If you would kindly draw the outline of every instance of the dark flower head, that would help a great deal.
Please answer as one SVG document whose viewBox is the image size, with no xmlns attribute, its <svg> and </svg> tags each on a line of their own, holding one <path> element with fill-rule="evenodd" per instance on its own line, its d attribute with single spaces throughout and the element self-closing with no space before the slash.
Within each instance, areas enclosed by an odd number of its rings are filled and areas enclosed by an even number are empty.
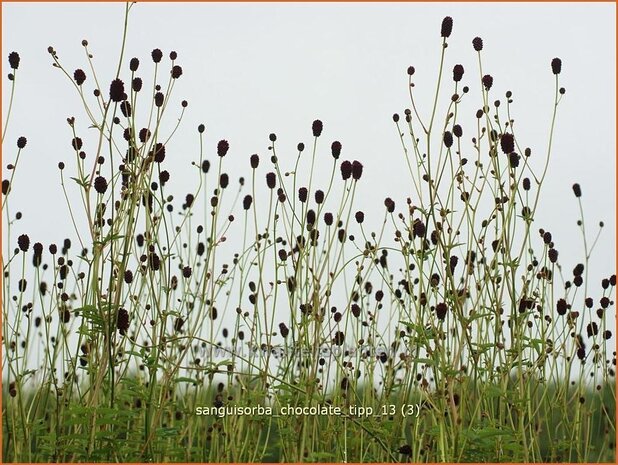
<svg viewBox="0 0 618 465">
<path fill-rule="evenodd" d="M 139 66 L 139 59 L 134 57 L 134 58 L 131 59 L 129 65 L 130 70 L 133 72 L 137 71 Z"/>
<path fill-rule="evenodd" d="M 473 46 L 475 51 L 480 52 L 483 48 L 483 42 L 481 38 L 479 37 L 475 37 L 472 41 Z"/>
<path fill-rule="evenodd" d="M 43 245 L 39 242 L 38 242 L 33 245 L 33 258 L 32 262 L 34 267 L 38 267 L 41 265 L 42 259 Z"/>
<path fill-rule="evenodd" d="M 122 115 L 127 118 L 131 117 L 132 113 L 132 108 L 130 102 L 127 100 L 121 101 L 120 108 Z"/>
<path fill-rule="evenodd" d="M 205 129 L 205 125 L 204 124 L 200 124 L 198 127 L 198 131 L 200 134 L 204 133 Z"/>
<path fill-rule="evenodd" d="M 86 79 L 86 75 L 84 71 L 81 69 L 77 69 L 74 73 L 74 79 L 76 82 L 78 86 L 80 86 L 84 83 Z"/>
<path fill-rule="evenodd" d="M 407 74 L 410 76 L 414 75 L 415 71 L 415 70 L 414 66 L 409 66 L 407 69 Z"/>
<path fill-rule="evenodd" d="M 7 195 L 9 193 L 10 189 L 10 181 L 7 179 L 6 179 L 2 181 L 2 193 L 3 195 Z"/>
<path fill-rule="evenodd" d="M 352 175 L 353 179 L 358 180 L 361 178 L 363 170 L 363 166 L 361 162 L 354 160 L 352 164 Z"/>
<path fill-rule="evenodd" d="M 390 213 L 394 212 L 395 208 L 395 203 L 390 197 L 385 199 L 384 204 L 388 212 Z"/>
<path fill-rule="evenodd" d="M 115 102 L 119 102 L 122 101 L 125 94 L 123 81 L 119 79 L 112 80 L 110 87 L 110 99 Z"/>
<path fill-rule="evenodd" d="M 364 221 L 364 212 L 360 211 L 357 211 L 355 215 L 355 220 L 356 218 L 357 223 L 362 224 Z"/>
<path fill-rule="evenodd" d="M 222 189 L 225 189 L 229 184 L 229 178 L 228 174 L 224 173 L 222 173 L 220 177 L 219 183 Z"/>
<path fill-rule="evenodd" d="M 195 198 L 193 194 L 190 193 L 186 195 L 185 200 L 185 204 L 183 204 L 183 209 L 191 208 L 194 202 Z M 215 198 L 217 197 L 212 197 Z"/>
<path fill-rule="evenodd" d="M 338 159 L 340 155 L 342 148 L 342 144 L 338 141 L 334 141 L 331 145 L 331 152 L 334 159 Z"/>
<path fill-rule="evenodd" d="M 73 138 L 71 143 L 74 150 L 80 150 L 82 146 L 82 139 L 78 137 L 74 137 L 76 138 Z"/>
<path fill-rule="evenodd" d="M 134 92 L 138 92 L 141 90 L 142 86 L 142 79 L 138 77 L 137 77 L 132 80 L 132 89 Z"/>
<path fill-rule="evenodd" d="M 16 52 L 11 52 L 8 57 L 8 60 L 11 68 L 15 70 L 18 69 L 20 61 L 20 57 L 18 53 Z"/>
<path fill-rule="evenodd" d="M 172 60 L 172 61 L 177 59 L 177 52 L 175 51 L 171 51 L 169 55 L 170 60 Z"/>
<path fill-rule="evenodd" d="M 192 274 L 192 270 L 191 267 L 187 266 L 185 266 L 182 271 L 183 277 L 186 278 L 190 278 Z"/>
<path fill-rule="evenodd" d="M 396 123 L 398 122 L 400 118 L 399 114 L 395 113 L 394 113 L 392 117 L 393 121 Z"/>
<path fill-rule="evenodd" d="M 266 174 L 266 179 L 267 185 L 270 189 L 274 189 L 276 185 L 276 175 L 274 172 L 270 172 Z"/>
<path fill-rule="evenodd" d="M 313 209 L 309 209 L 306 216 L 307 223 L 308 225 L 312 225 L 315 224 L 316 218 L 316 214 L 314 210 Z"/>
<path fill-rule="evenodd" d="M 146 128 L 142 128 L 139 132 L 138 137 L 139 135 L 140 142 L 145 143 L 150 138 L 151 134 L 151 132 Z"/>
<path fill-rule="evenodd" d="M 462 78 L 464 73 L 464 67 L 460 64 L 456 64 L 453 69 L 453 78 L 455 82 L 459 82 Z"/>
<path fill-rule="evenodd" d="M 357 318 L 360 316 L 361 310 L 360 306 L 358 304 L 354 303 L 351 306 L 351 311 L 353 315 Z"/>
<path fill-rule="evenodd" d="M 350 178 L 352 174 L 352 164 L 351 162 L 346 160 L 346 161 L 342 162 L 340 168 L 343 180 L 346 180 Z"/>
<path fill-rule="evenodd" d="M 348 391 L 348 390 L 350 386 L 349 378 L 347 376 L 343 378 L 340 383 L 340 389 L 343 391 Z M 342 344 L 337 344 L 340 345 Z"/>
<path fill-rule="evenodd" d="M 561 73 L 561 69 L 562 63 L 560 58 L 554 58 L 553 60 L 552 58 L 551 65 L 552 71 L 554 75 L 557 75 Z"/>
<path fill-rule="evenodd" d="M 315 199 L 315 202 L 318 204 L 322 204 L 324 200 L 325 195 L 323 191 L 318 189 L 315 193 L 314 195 Z"/>
<path fill-rule="evenodd" d="M 229 149 L 229 144 L 227 140 L 220 140 L 218 143 L 217 148 L 217 152 L 218 156 L 223 157 L 226 155 Z"/>
<path fill-rule="evenodd" d="M 301 142 L 297 144 L 297 149 L 300 153 L 301 152 L 305 149 L 305 147 L 304 143 Z"/>
<path fill-rule="evenodd" d="M 451 34 L 453 25 L 453 21 L 452 17 L 448 16 L 447 16 L 443 19 L 441 27 L 441 37 L 448 38 Z"/>
<path fill-rule="evenodd" d="M 482 79 L 482 82 L 486 90 L 489 91 L 491 88 L 493 84 L 493 78 L 491 75 L 487 74 L 488 75 L 484 75 Z"/>
<path fill-rule="evenodd" d="M 444 144 L 447 148 L 450 148 L 452 146 L 453 142 L 453 137 L 451 132 L 449 131 L 445 131 L 443 136 L 443 140 Z"/>
<path fill-rule="evenodd" d="M 523 179 L 523 187 L 525 191 L 529 191 L 531 187 L 531 185 L 530 178 L 527 177 Z"/>
<path fill-rule="evenodd" d="M 23 234 L 18 237 L 18 245 L 19 249 L 23 252 L 27 252 L 29 248 L 30 243 L 30 239 L 28 235 L 24 234 Z"/>
<path fill-rule="evenodd" d="M 160 163 L 164 161 L 166 155 L 166 151 L 165 146 L 161 143 L 157 143 L 152 152 L 153 157 L 155 162 Z"/>
<path fill-rule="evenodd" d="M 209 160 L 203 160 L 201 168 L 203 173 L 208 173 L 211 165 Z"/>
<path fill-rule="evenodd" d="M 158 107 L 162 107 L 164 102 L 164 97 L 163 93 L 159 92 L 157 92 L 154 97 L 154 101 L 156 106 Z"/>
<path fill-rule="evenodd" d="M 129 327 L 129 315 L 126 309 L 122 308 L 118 308 L 117 321 L 117 328 L 120 334 L 125 335 Z"/>
<path fill-rule="evenodd" d="M 99 176 L 95 178 L 94 183 L 94 187 L 96 191 L 100 194 L 104 194 L 107 190 L 108 184 L 105 178 L 101 176 Z"/>
<path fill-rule="evenodd" d="M 426 233 L 426 227 L 424 223 L 420 220 L 418 220 L 418 219 L 414 221 L 413 226 L 413 232 L 415 237 L 424 237 Z"/>
<path fill-rule="evenodd" d="M 43 245 L 39 242 L 38 242 L 33 245 L 33 250 L 34 254 L 39 255 L 41 255 L 43 251 Z"/>
<path fill-rule="evenodd" d="M 333 214 L 329 212 L 328 212 L 324 214 L 324 221 L 327 226 L 331 226 L 333 223 Z"/>
<path fill-rule="evenodd" d="M 548 259 L 549 259 L 551 263 L 555 263 L 557 261 L 559 253 L 558 252 L 555 248 L 550 248 L 548 251 Z"/>
<path fill-rule="evenodd" d="M 562 298 L 558 300 L 556 306 L 558 315 L 565 315 L 567 311 L 568 307 L 568 305 L 565 299 Z"/>
<path fill-rule="evenodd" d="M 243 206 L 244 210 L 248 210 L 251 207 L 252 201 L 253 200 L 251 195 L 246 195 L 243 200 Z"/>
<path fill-rule="evenodd" d="M 259 166 L 259 157 L 257 154 L 253 154 L 250 158 L 250 163 L 252 168 L 255 169 Z"/>
<path fill-rule="evenodd" d="M 280 323 L 279 326 L 279 330 L 282 337 L 285 338 L 287 337 L 289 333 L 289 329 L 284 323 Z"/>
<path fill-rule="evenodd" d="M 178 65 L 174 65 L 172 68 L 171 73 L 172 78 L 175 79 L 179 78 L 182 74 L 183 73 L 182 68 L 182 67 Z"/>
<path fill-rule="evenodd" d="M 461 138 L 463 135 L 463 131 L 462 127 L 458 124 L 457 124 L 453 126 L 453 133 L 457 138 Z"/>
<path fill-rule="evenodd" d="M 161 61 L 163 54 L 161 50 L 157 48 L 152 51 L 151 55 L 154 63 L 158 63 Z"/>
<path fill-rule="evenodd" d="M 509 154 L 515 151 L 514 139 L 513 135 L 509 133 L 504 133 L 501 137 L 501 138 L 500 142 L 503 153 L 508 154 Z"/>
<path fill-rule="evenodd" d="M 20 149 L 22 149 L 26 146 L 27 142 L 27 138 L 22 136 L 17 139 L 17 147 Z"/>
<path fill-rule="evenodd" d="M 160 172 L 159 177 L 160 184 L 163 185 L 169 181 L 170 175 L 168 171 L 166 170 L 164 170 Z"/>
<path fill-rule="evenodd" d="M 305 203 L 307 200 L 308 195 L 308 191 L 306 187 L 300 187 L 298 191 L 298 195 L 299 199 L 300 202 Z"/>
<path fill-rule="evenodd" d="M 443 321 L 445 319 L 447 312 L 448 308 L 446 304 L 444 303 L 441 303 L 437 304 L 435 309 L 437 318 Z"/>
<path fill-rule="evenodd" d="M 277 138 L 276 134 L 272 133 L 269 135 L 269 139 L 271 142 L 275 142 Z"/>
<path fill-rule="evenodd" d="M 582 194 L 580 185 L 578 183 L 574 183 L 572 187 L 574 193 L 577 198 L 581 197 Z"/>
<path fill-rule="evenodd" d="M 316 119 L 313 123 L 312 125 L 312 129 L 314 137 L 318 137 L 321 135 L 323 128 L 323 124 L 321 120 Z"/>
<path fill-rule="evenodd" d="M 513 168 L 517 168 L 519 165 L 520 155 L 515 152 L 511 152 L 509 155 L 509 162 L 511 167 Z"/>
</svg>

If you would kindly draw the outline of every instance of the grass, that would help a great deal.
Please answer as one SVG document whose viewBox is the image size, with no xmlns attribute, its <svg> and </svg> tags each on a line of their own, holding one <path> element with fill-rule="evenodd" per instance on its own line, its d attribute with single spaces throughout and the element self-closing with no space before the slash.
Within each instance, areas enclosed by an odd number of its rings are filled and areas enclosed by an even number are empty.
<svg viewBox="0 0 618 465">
<path fill-rule="evenodd" d="M 174 51 L 167 58 L 156 48 L 147 60 L 126 59 L 122 43 L 117 69 L 109 83 L 99 78 L 83 41 L 89 72 L 66 70 L 52 46 L 48 50 L 54 65 L 74 87 L 83 115 L 67 120 L 73 156 L 57 166 L 74 235 L 61 245 L 32 242 L 28 234 L 14 234 L 17 225 L 10 212 L 11 188 L 27 138 L 19 138 L 9 177 L 3 181 L 4 246 L 3 262 L 3 457 L 5 461 L 236 462 L 590 462 L 615 460 L 615 352 L 611 353 L 614 274 L 597 286 L 589 281 L 590 258 L 603 225 L 592 236 L 584 217 L 581 186 L 573 185 L 584 247 L 581 261 L 570 274 L 563 270 L 555 236 L 543 228 L 537 210 L 544 180 L 549 174 L 557 110 L 565 92 L 559 83 L 561 60 L 551 60 L 555 90 L 547 152 L 533 156 L 511 123 L 512 92 L 500 101 L 492 93 L 493 77 L 483 72 L 482 39 L 473 39 L 479 75 L 469 78 L 461 64 L 447 70 L 447 47 L 453 24 L 449 16 L 441 24 L 440 61 L 432 110 L 425 116 L 415 106 L 414 67 L 408 68 L 410 108 L 392 117 L 411 178 L 409 199 L 385 198 L 380 228 L 371 232 L 355 199 L 357 184 L 364 181 L 362 161 L 342 159 L 341 143 L 330 143 L 331 172 L 324 180 L 314 174 L 317 161 L 325 159 L 321 120 L 312 122 L 310 145 L 298 144 L 296 160 L 279 161 L 277 135 L 268 135 L 268 157 L 253 155 L 233 186 L 227 160 L 234 152 L 233 141 L 210 142 L 199 125 L 194 158 L 195 186 L 180 200 L 173 195 L 174 181 L 186 189 L 189 181 L 175 178 L 168 156 L 187 104 L 177 106 L 172 93 L 184 74 Z M 15 152 L 4 140 L 19 75 L 19 55 L 10 54 L 11 94 L 3 136 L 5 157 Z M 482 95 L 476 116 L 460 111 L 461 102 L 471 97 L 464 76 Z M 442 94 L 452 96 L 444 109 L 437 105 Z M 88 126 L 96 128 L 96 137 L 83 135 Z M 126 5 L 125 38 L 131 6 Z"/>
</svg>

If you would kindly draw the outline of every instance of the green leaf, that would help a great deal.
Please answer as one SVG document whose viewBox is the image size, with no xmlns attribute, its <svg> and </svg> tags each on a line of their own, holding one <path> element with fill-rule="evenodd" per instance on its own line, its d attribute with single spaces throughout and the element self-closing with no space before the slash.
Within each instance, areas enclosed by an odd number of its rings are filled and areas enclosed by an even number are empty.
<svg viewBox="0 0 618 465">
<path fill-rule="evenodd" d="M 479 439 L 483 439 L 492 437 L 508 435 L 514 435 L 514 432 L 511 430 L 504 430 L 490 427 L 486 427 L 476 432 Z"/>
<path fill-rule="evenodd" d="M 99 241 L 94 241 L 92 244 L 105 246 L 107 243 L 121 239 L 125 237 L 124 235 L 117 234 L 113 234 L 109 233 L 103 240 Z"/>
<path fill-rule="evenodd" d="M 88 186 L 89 182 L 89 174 L 82 179 L 81 179 L 74 177 L 69 178 L 73 180 L 77 183 L 77 184 L 84 188 L 85 188 Z"/>
<path fill-rule="evenodd" d="M 484 397 L 500 397 L 504 395 L 504 392 L 498 386 L 491 384 L 489 384 L 485 386 L 487 387 L 482 391 Z"/>
<path fill-rule="evenodd" d="M 183 383 L 181 382 L 191 383 L 195 385 L 197 385 L 198 381 L 192 378 L 186 377 L 179 377 L 173 380 L 176 383 Z"/>
<path fill-rule="evenodd" d="M 163 438 L 170 437 L 174 437 L 178 435 L 178 428 L 166 427 L 168 428 L 158 428 L 156 431 L 156 435 Z"/>
<path fill-rule="evenodd" d="M 142 354 L 139 352 L 137 352 L 132 350 L 128 350 L 123 353 L 126 355 L 132 355 L 138 357 L 142 357 Z"/>
<path fill-rule="evenodd" d="M 433 365 L 435 364 L 434 360 L 427 358 L 417 358 L 410 360 L 414 363 L 423 364 Z"/>
</svg>

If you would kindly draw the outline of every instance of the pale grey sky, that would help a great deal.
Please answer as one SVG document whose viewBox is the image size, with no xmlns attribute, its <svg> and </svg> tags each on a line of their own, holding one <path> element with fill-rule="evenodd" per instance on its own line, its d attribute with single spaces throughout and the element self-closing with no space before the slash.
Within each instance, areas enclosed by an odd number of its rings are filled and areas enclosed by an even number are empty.
<svg viewBox="0 0 618 465">
<path fill-rule="evenodd" d="M 390 115 L 409 107 L 406 68 L 414 64 L 417 100 L 422 114 L 428 114 L 439 60 L 441 19 L 448 14 L 455 20 L 446 59 L 446 80 L 450 80 L 452 65 L 462 63 L 467 71 L 463 81 L 477 92 L 478 68 L 471 41 L 477 35 L 484 39 L 483 69 L 494 76 L 493 97 L 503 99 L 506 89 L 514 93 L 513 113 L 521 143 L 540 156 L 546 149 L 554 85 L 549 62 L 556 56 L 563 60 L 561 83 L 568 90 L 559 107 L 553 153 L 537 225 L 551 230 L 564 258 L 572 248 L 573 256 L 568 269 L 581 260 L 581 240 L 576 227 L 577 206 L 570 187 L 575 182 L 581 183 L 587 223 L 592 226 L 604 219 L 606 227 L 594 259 L 599 279 L 615 271 L 615 4 L 447 3 L 377 3 L 230 3 L 137 3 L 131 13 L 123 73 L 128 69 L 128 59 L 136 55 L 142 61 L 141 75 L 151 75 L 150 51 L 156 47 L 164 51 L 164 63 L 170 50 L 175 50 L 184 73 L 176 85 L 173 97 L 179 110 L 182 98 L 190 101 L 182 125 L 168 150 L 181 161 L 176 169 L 189 171 L 188 161 L 198 157 L 197 124 L 205 122 L 207 155 L 211 159 L 218 139 L 230 140 L 227 171 L 237 162 L 248 175 L 248 155 L 257 152 L 267 159 L 268 133 L 277 132 L 280 157 L 295 158 L 297 142 L 311 143 L 311 122 L 318 117 L 325 123 L 319 149 L 330 165 L 330 143 L 337 138 L 344 145 L 342 159 L 360 159 L 365 165 L 364 182 L 359 183 L 358 202 L 377 221 L 382 218 L 382 199 L 388 195 L 403 201 L 411 188 L 401 147 Z M 23 210 L 24 218 L 16 224 L 14 235 L 28 230 L 33 238 L 48 243 L 73 235 L 59 183 L 57 163 L 71 158 L 71 135 L 65 118 L 76 115 L 82 134 L 87 134 L 85 117 L 74 89 L 59 71 L 53 68 L 46 48 L 52 44 L 67 69 L 84 68 L 88 76 L 85 86 L 90 94 L 93 84 L 80 41 L 87 38 L 105 93 L 116 69 L 124 10 L 123 3 L 25 3 L 3 3 L 3 116 L 8 102 L 7 54 L 15 49 L 21 56 L 17 93 L 3 154 L 4 165 L 14 161 L 16 137 L 28 137 L 13 192 L 12 211 Z M 469 112 L 470 122 L 479 104 L 478 98 L 476 94 L 462 110 Z"/>
</svg>

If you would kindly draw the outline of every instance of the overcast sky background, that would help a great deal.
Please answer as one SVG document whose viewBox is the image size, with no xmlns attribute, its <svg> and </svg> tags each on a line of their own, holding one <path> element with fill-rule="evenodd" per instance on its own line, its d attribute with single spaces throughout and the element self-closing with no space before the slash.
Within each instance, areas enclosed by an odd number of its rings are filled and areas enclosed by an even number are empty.
<svg viewBox="0 0 618 465">
<path fill-rule="evenodd" d="M 575 182 L 581 183 L 587 224 L 592 235 L 600 219 L 607 224 L 593 259 L 593 294 L 600 292 L 600 279 L 615 272 L 615 103 L 615 4 L 430 3 L 304 3 L 300 4 L 236 3 L 138 3 L 131 11 L 123 74 L 127 82 L 129 58 L 140 57 L 140 76 L 152 75 L 151 50 L 156 47 L 164 51 L 163 74 L 166 83 L 169 51 L 175 50 L 184 73 L 176 84 L 169 117 L 173 120 L 183 98 L 189 101 L 182 125 L 167 151 L 181 162 L 172 169 L 190 172 L 189 161 L 198 158 L 197 124 L 206 124 L 206 157 L 213 159 L 217 141 L 227 139 L 232 147 L 225 161 L 229 174 L 237 163 L 245 176 L 249 173 L 248 156 L 258 152 L 266 163 L 269 132 L 277 133 L 280 160 L 295 160 L 297 142 L 311 143 L 311 122 L 318 117 L 325 123 L 318 154 L 331 164 L 330 143 L 339 139 L 343 145 L 342 159 L 359 159 L 366 167 L 356 200 L 376 222 L 383 217 L 383 197 L 392 196 L 400 207 L 411 192 L 410 180 L 391 114 L 409 107 L 406 67 L 414 65 L 417 102 L 420 112 L 428 118 L 441 49 L 440 26 L 443 16 L 450 15 L 455 20 L 445 62 L 446 87 L 450 89 L 453 64 L 462 63 L 467 71 L 462 82 L 474 90 L 463 106 L 465 138 L 468 144 L 476 110 L 480 105 L 477 60 L 470 41 L 477 35 L 484 39 L 483 68 L 494 77 L 491 102 L 511 89 L 515 99 L 512 109 L 520 145 L 529 147 L 539 159 L 546 150 L 553 101 L 554 79 L 550 67 L 551 58 L 560 57 L 564 63 L 560 81 L 567 91 L 559 107 L 552 159 L 535 225 L 551 230 L 567 271 L 583 258 L 582 241 L 575 223 L 579 212 L 570 186 Z M 57 162 L 72 160 L 71 133 L 65 118 L 76 116 L 81 137 L 87 142 L 88 125 L 77 94 L 64 75 L 52 66 L 46 47 L 53 45 L 67 70 L 84 69 L 89 77 L 84 86 L 90 96 L 94 85 L 80 42 L 87 38 L 105 94 L 115 73 L 121 40 L 124 3 L 3 4 L 3 121 L 6 114 L 9 93 L 7 55 L 15 49 L 21 56 L 17 92 L 3 153 L 3 179 L 7 177 L 6 164 L 15 160 L 17 136 L 28 137 L 14 185 L 12 211 L 22 210 L 24 218 L 14 226 L 13 237 L 24 232 L 47 245 L 73 235 L 59 182 Z M 444 90 L 444 103 L 452 91 Z"/>
</svg>

